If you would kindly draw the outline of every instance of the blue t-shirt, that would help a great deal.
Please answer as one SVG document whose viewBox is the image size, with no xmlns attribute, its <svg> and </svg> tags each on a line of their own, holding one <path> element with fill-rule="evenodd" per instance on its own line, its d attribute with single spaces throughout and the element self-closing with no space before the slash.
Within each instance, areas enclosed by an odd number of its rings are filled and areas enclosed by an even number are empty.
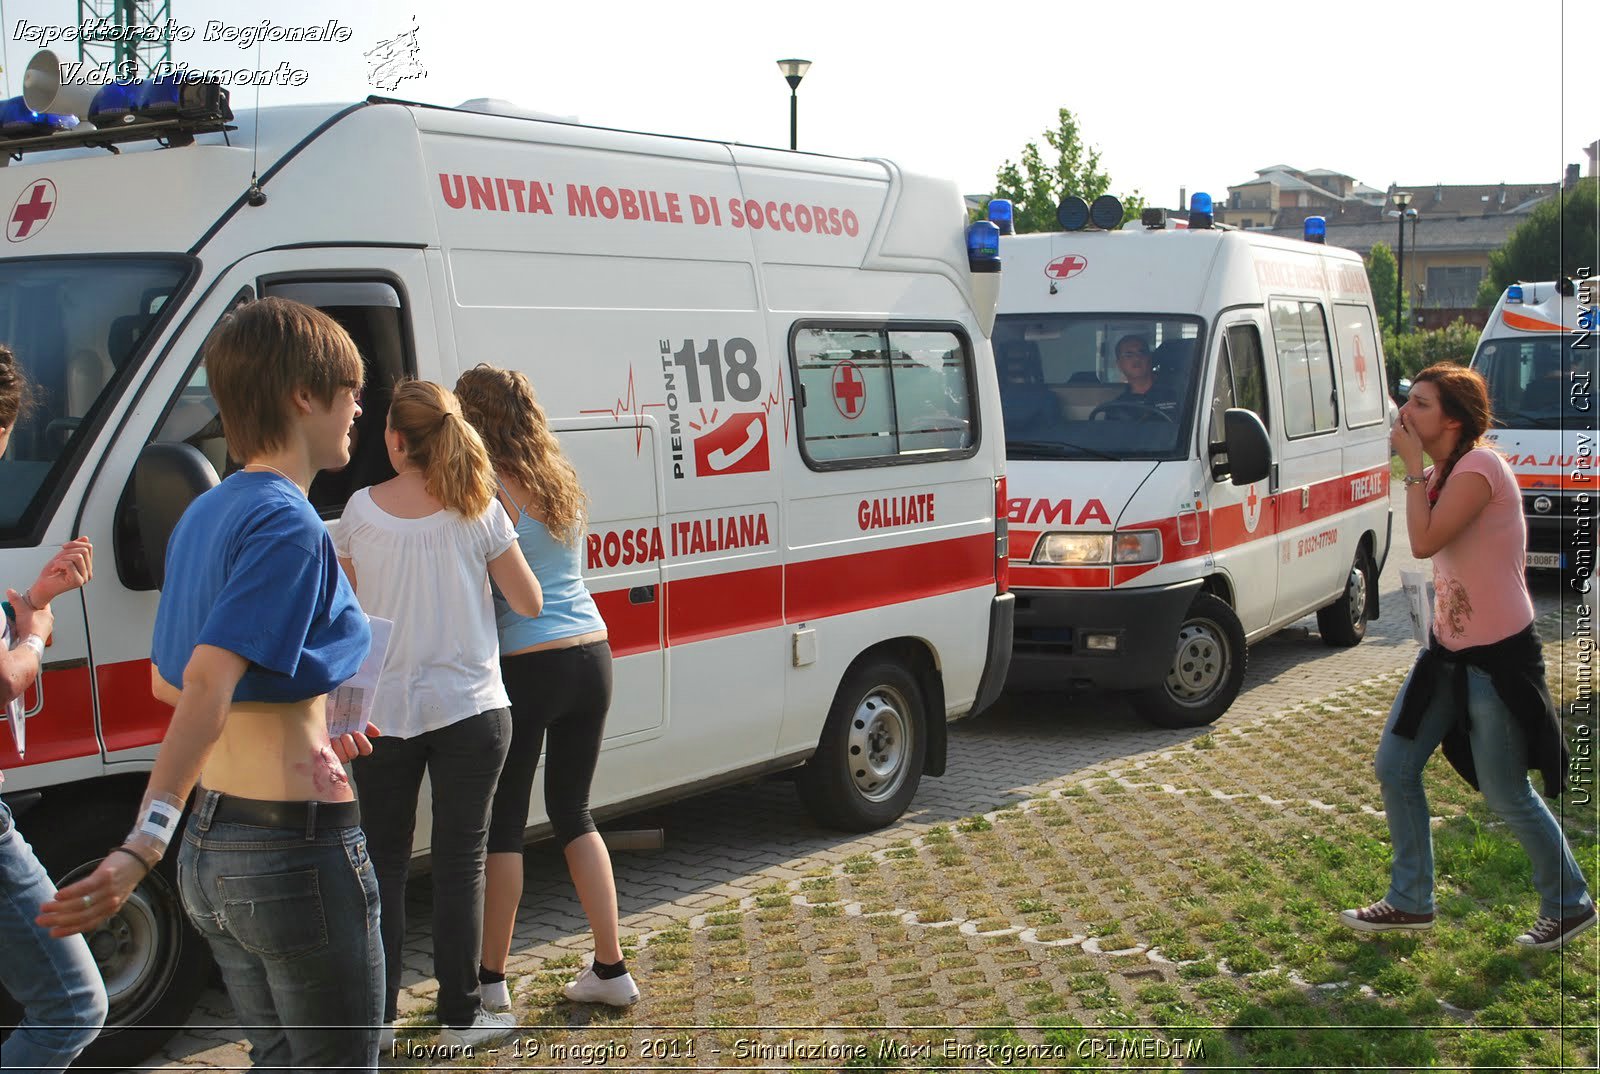
<svg viewBox="0 0 1600 1074">
<path fill-rule="evenodd" d="M 492 587 L 501 652 L 513 652 L 539 644 L 605 629 L 606 625 L 582 578 L 581 569 L 582 536 L 570 546 L 558 541 L 543 523 L 522 511 L 518 504 L 515 528 L 519 545 L 542 590 L 542 612 L 537 618 L 528 618 L 513 610 L 496 587 Z"/>
<path fill-rule="evenodd" d="M 181 690 L 183 673 L 196 645 L 205 644 L 228 650 L 251 661 L 232 698 L 236 702 L 291 703 L 324 694 L 351 677 L 365 658 L 372 640 L 368 621 L 338 563 L 329 533 L 313 507 L 293 483 L 275 473 L 238 471 L 194 501 L 179 520 L 167 547 L 165 578 L 152 641 L 152 660 L 164 680 Z"/>
</svg>

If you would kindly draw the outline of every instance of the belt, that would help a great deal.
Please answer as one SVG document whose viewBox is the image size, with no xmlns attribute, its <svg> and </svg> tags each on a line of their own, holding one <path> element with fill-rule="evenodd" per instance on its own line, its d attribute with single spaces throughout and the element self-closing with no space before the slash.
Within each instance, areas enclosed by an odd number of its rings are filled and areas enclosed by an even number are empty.
<svg viewBox="0 0 1600 1074">
<path fill-rule="evenodd" d="M 219 794 L 209 817 L 211 822 L 232 823 L 271 828 L 302 830 L 310 837 L 320 830 L 358 826 L 361 820 L 359 802 L 277 801 L 251 799 Z M 205 804 L 203 795 L 198 806 L 203 810 Z"/>
</svg>

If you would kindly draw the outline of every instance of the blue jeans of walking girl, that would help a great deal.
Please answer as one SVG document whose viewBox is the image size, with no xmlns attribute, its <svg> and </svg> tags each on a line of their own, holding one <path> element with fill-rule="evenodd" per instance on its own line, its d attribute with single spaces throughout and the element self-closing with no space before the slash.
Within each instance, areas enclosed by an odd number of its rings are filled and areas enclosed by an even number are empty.
<svg viewBox="0 0 1600 1074">
<path fill-rule="evenodd" d="M 76 935 L 56 940 L 33 922 L 42 903 L 53 897 L 57 889 L 13 822 L 10 809 L 0 800 L 0 983 L 25 1008 L 22 1020 L 0 1047 L 0 1069 L 10 1072 L 57 1072 L 69 1065 L 98 1034 L 107 1017 L 107 997 L 100 973 L 83 936 Z"/>
<path fill-rule="evenodd" d="M 1529 781 L 1525 742 L 1516 720 L 1494 688 L 1487 672 L 1468 666 L 1466 708 L 1474 766 L 1485 801 L 1520 842 L 1530 859 L 1542 916 L 1560 919 L 1580 913 L 1590 902 L 1586 884 L 1554 816 Z M 1392 706 L 1378 749 L 1375 765 L 1390 830 L 1393 855 L 1388 902 L 1397 909 L 1412 913 L 1433 913 L 1434 867 L 1429 808 L 1422 783 L 1422 768 L 1461 715 L 1461 702 L 1448 690 L 1437 691 L 1429 700 L 1414 740 L 1392 733 L 1410 677 Z"/>
</svg>

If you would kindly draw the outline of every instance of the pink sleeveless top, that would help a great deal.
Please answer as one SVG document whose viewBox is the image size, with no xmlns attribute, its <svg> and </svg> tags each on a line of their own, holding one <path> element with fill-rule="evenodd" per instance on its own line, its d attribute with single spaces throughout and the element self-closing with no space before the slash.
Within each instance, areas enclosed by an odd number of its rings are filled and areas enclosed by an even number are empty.
<svg viewBox="0 0 1600 1074">
<path fill-rule="evenodd" d="M 1507 462 L 1494 450 L 1481 447 L 1470 450 L 1451 471 L 1450 482 L 1472 472 L 1486 479 L 1492 492 L 1488 504 L 1457 536 L 1432 557 L 1436 594 L 1433 632 L 1444 649 L 1457 650 L 1501 641 L 1531 624 L 1535 614 L 1525 578 L 1526 528 L 1519 487 Z"/>
</svg>

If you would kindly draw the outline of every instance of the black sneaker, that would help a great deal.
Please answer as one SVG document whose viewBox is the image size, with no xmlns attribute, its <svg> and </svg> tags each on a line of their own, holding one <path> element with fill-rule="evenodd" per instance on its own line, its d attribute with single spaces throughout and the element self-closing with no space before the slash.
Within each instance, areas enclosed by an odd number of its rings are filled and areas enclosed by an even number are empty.
<svg viewBox="0 0 1600 1074">
<path fill-rule="evenodd" d="M 1431 929 L 1434 922 L 1434 913 L 1417 914 L 1397 909 L 1383 899 L 1368 906 L 1356 909 L 1348 909 L 1341 912 L 1339 921 L 1347 927 L 1364 932 L 1379 932 L 1399 930 L 1421 931 Z"/>
<path fill-rule="evenodd" d="M 1516 943 L 1538 950 L 1552 950 L 1560 948 L 1596 923 L 1597 911 L 1591 904 L 1578 914 L 1559 919 L 1540 916 L 1528 931 L 1516 937 Z"/>
</svg>

